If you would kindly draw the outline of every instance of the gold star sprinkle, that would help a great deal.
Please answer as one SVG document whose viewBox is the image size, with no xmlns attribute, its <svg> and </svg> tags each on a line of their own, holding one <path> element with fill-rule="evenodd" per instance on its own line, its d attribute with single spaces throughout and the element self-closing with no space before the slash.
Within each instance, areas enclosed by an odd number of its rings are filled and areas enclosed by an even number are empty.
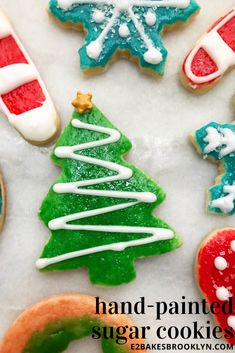
<svg viewBox="0 0 235 353">
<path fill-rule="evenodd" d="M 83 114 L 88 111 L 92 109 L 93 107 L 92 98 L 92 94 L 84 94 L 80 92 L 77 92 L 77 97 L 72 102 L 72 104 L 77 111 L 81 114 Z"/>
</svg>

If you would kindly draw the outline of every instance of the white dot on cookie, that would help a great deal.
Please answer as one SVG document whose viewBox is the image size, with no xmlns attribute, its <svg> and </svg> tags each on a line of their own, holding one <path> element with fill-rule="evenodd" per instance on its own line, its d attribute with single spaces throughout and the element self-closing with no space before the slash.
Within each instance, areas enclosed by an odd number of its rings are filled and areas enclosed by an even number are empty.
<svg viewBox="0 0 235 353">
<path fill-rule="evenodd" d="M 231 243 L 231 249 L 234 253 L 235 251 L 235 241 L 234 239 Z"/>
<path fill-rule="evenodd" d="M 224 257 L 218 256 L 220 257 L 216 257 L 214 263 L 215 266 L 217 270 L 221 271 L 225 270 L 228 266 L 228 264 Z"/>
<path fill-rule="evenodd" d="M 130 34 L 130 32 L 128 26 L 125 24 L 121 24 L 119 28 L 119 33 L 120 37 L 125 38 L 127 38 Z"/>
<path fill-rule="evenodd" d="M 227 321 L 227 322 L 230 328 L 231 327 L 234 331 L 235 329 L 235 316 L 229 316 L 228 320 Z"/>
<path fill-rule="evenodd" d="M 224 287 L 218 287 L 216 290 L 216 297 L 221 301 L 227 301 L 229 299 L 230 295 L 230 293 L 228 289 Z"/>
<path fill-rule="evenodd" d="M 93 21 L 97 23 L 98 24 L 102 23 L 103 21 L 104 23 L 105 17 L 105 16 L 103 12 L 101 10 L 95 9 L 94 13 L 93 11 L 93 15 L 92 17 Z"/>
<path fill-rule="evenodd" d="M 146 13 L 145 18 L 146 24 L 151 27 L 155 25 L 157 20 L 156 15 L 155 13 L 150 10 Z"/>
</svg>

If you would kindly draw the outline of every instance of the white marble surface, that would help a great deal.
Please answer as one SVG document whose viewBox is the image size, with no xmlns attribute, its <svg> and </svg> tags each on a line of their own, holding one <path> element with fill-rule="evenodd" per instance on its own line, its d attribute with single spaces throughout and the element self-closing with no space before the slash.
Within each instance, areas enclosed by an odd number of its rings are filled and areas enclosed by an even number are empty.
<svg viewBox="0 0 235 353">
<path fill-rule="evenodd" d="M 186 91 L 179 82 L 178 75 L 179 65 L 184 56 L 199 36 L 216 18 L 234 5 L 234 0 L 198 0 L 202 8 L 201 12 L 191 25 L 179 31 L 166 33 L 164 41 L 169 53 L 164 79 L 158 81 L 142 75 L 134 65 L 125 60 L 120 61 L 111 67 L 107 73 L 89 78 L 84 77 L 79 68 L 79 62 L 76 52 L 83 42 L 83 38 L 79 33 L 64 30 L 56 26 L 47 16 L 46 9 L 47 1 L 20 0 L 14 1 L 0 0 L 0 4 L 15 25 L 16 30 L 39 68 L 60 113 L 64 127 L 69 118 L 72 110 L 70 103 L 77 89 L 93 92 L 96 103 L 106 114 L 135 144 L 129 159 L 153 177 L 167 192 L 167 199 L 156 211 L 157 215 L 173 226 L 183 236 L 184 244 L 178 251 L 163 256 L 140 260 L 136 265 L 138 275 L 136 280 L 130 284 L 114 288 L 101 289 L 92 287 L 84 269 L 65 273 L 49 274 L 38 273 L 35 267 L 35 261 L 50 233 L 37 219 L 37 211 L 44 196 L 59 171 L 51 162 L 49 158 L 51 148 L 39 148 L 29 145 L 19 136 L 2 115 L 0 121 L 0 164 L 5 176 L 8 194 L 8 211 L 6 224 L 0 239 L 0 337 L 12 321 L 24 308 L 46 296 L 63 292 L 79 292 L 102 296 L 111 300 L 136 300 L 141 296 L 146 296 L 149 302 L 160 300 L 178 300 L 184 295 L 190 300 L 200 300 L 200 295 L 194 280 L 193 270 L 196 251 L 205 235 L 214 229 L 226 226 L 235 226 L 235 217 L 218 217 L 205 214 L 205 191 L 212 183 L 217 171 L 214 166 L 198 157 L 188 140 L 188 134 L 212 119 L 220 123 L 232 122 L 234 115 L 231 100 L 234 90 L 235 71 L 228 74 L 215 89 L 203 96 L 196 96 Z M 161 324 L 182 326 L 191 324 L 195 317 L 191 316 L 165 316 Z M 87 340 L 72 344 L 67 352 L 75 352 L 79 349 L 88 352 L 100 351 L 94 342 Z M 155 321 L 154 313 L 143 317 L 133 317 L 137 324 L 150 324 L 153 328 L 160 324 Z M 196 319 L 204 325 L 208 319 L 212 322 L 212 317 L 202 315 Z M 153 329 L 148 339 L 150 343 L 156 342 Z"/>
</svg>

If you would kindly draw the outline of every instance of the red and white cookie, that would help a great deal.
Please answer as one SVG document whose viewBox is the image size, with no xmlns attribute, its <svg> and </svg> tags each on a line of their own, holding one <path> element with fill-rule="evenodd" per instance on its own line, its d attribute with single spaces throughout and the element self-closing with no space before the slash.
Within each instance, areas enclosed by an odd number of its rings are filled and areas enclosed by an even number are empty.
<svg viewBox="0 0 235 353">
<path fill-rule="evenodd" d="M 16 35 L 9 21 L 4 14 L 0 11 L 0 110 L 8 117 L 9 121 L 25 139 L 34 144 L 40 145 L 49 142 L 57 133 L 59 129 L 60 123 L 58 116 L 53 103 L 43 82 L 38 71 Z"/>
<path fill-rule="evenodd" d="M 222 78 L 226 71 L 235 65 L 235 8 L 233 8 L 224 16 L 215 22 L 203 36 L 199 40 L 196 45 L 187 56 L 182 66 L 181 73 L 182 82 L 187 87 L 195 91 L 199 91 L 206 92 Z"/>
<path fill-rule="evenodd" d="M 197 256 L 196 273 L 199 286 L 204 296 L 209 304 L 216 302 L 221 306 L 232 297 L 232 310 L 231 312 L 227 309 L 228 314 L 223 313 L 223 311 L 219 309 L 215 317 L 222 330 L 227 341 L 232 344 L 235 344 L 235 304 L 234 300 L 235 290 L 235 228 L 227 228 L 223 229 L 217 230 L 210 235 L 203 243 Z"/>
</svg>

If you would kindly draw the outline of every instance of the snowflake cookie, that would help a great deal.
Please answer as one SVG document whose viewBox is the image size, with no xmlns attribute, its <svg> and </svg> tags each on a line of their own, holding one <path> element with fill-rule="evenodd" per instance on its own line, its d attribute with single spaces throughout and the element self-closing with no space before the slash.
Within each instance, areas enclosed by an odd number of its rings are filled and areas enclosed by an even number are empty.
<svg viewBox="0 0 235 353">
<path fill-rule="evenodd" d="M 49 7 L 51 14 L 64 24 L 74 28 L 83 29 L 88 33 L 86 37 L 86 44 L 79 50 L 82 70 L 87 72 L 106 68 L 109 63 L 120 57 L 127 57 L 139 63 L 141 70 L 153 74 L 163 75 L 167 52 L 162 43 L 160 35 L 165 26 L 173 25 L 179 22 L 186 22 L 191 15 L 199 11 L 199 7 L 194 0 L 50 0 Z"/>
<path fill-rule="evenodd" d="M 213 122 L 195 132 L 192 136 L 192 139 L 197 149 L 204 159 L 209 158 L 214 162 L 219 163 L 219 169 L 223 173 L 216 178 L 215 185 L 209 190 L 208 205 L 208 211 L 214 213 L 222 213 L 232 215 L 235 213 L 235 124 L 228 124 L 222 125 Z"/>
</svg>

